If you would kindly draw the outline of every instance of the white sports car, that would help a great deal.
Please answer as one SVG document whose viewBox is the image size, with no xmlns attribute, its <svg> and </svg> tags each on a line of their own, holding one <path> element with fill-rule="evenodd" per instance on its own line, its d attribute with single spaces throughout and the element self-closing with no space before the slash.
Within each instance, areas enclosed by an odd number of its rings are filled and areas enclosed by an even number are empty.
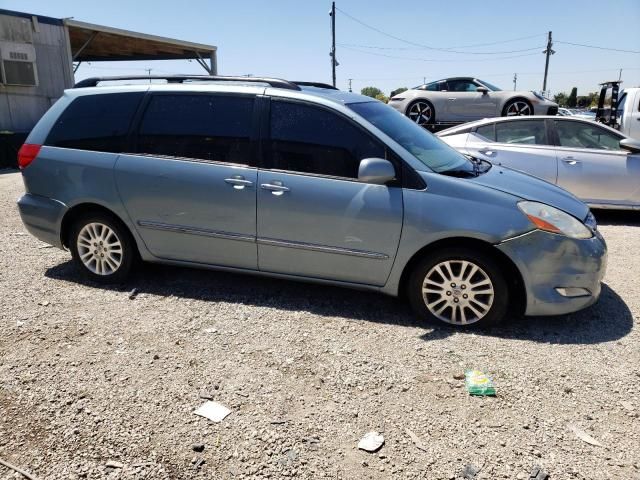
<svg viewBox="0 0 640 480">
<path fill-rule="evenodd" d="M 471 77 L 455 77 L 432 82 L 403 92 L 390 98 L 388 104 L 422 126 L 453 124 L 491 117 L 507 116 L 556 115 L 559 106 L 536 92 L 526 91 L 505 91 L 487 82 Z"/>
</svg>

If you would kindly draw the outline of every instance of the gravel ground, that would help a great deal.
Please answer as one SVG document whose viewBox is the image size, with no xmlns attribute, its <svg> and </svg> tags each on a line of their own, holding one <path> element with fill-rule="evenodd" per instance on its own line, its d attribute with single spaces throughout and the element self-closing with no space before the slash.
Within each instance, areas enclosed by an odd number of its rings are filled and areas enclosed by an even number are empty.
<svg viewBox="0 0 640 480">
<path fill-rule="evenodd" d="M 14 202 L 23 191 L 19 173 L 0 173 L 0 354 L 0 458 L 45 479 L 94 478 L 182 479 L 187 478 L 312 478 L 529 479 L 533 466 L 539 466 L 554 479 L 640 479 L 639 319 L 640 315 L 640 213 L 599 213 L 600 227 L 610 246 L 609 266 L 601 299 L 594 307 L 566 317 L 514 319 L 490 333 L 467 333 L 416 323 L 407 307 L 395 299 L 375 294 L 239 275 L 146 265 L 129 284 L 113 289 L 85 283 L 72 268 L 69 253 L 48 247 L 24 232 Z M 471 366 L 487 372 L 496 383 L 497 397 L 469 397 L 459 376 Z M 209 397 L 233 410 L 220 424 L 192 414 Z M 358 439 L 371 430 L 384 434 L 385 444 L 377 453 L 357 450 Z M 570 426 L 579 428 L 602 445 L 597 447 L 580 439 Z M 0 480 L 22 478 L 0 464 Z M 193 444 L 204 444 L 204 452 L 194 452 Z M 140 292 L 133 300 L 128 297 L 134 286 Z"/>
</svg>

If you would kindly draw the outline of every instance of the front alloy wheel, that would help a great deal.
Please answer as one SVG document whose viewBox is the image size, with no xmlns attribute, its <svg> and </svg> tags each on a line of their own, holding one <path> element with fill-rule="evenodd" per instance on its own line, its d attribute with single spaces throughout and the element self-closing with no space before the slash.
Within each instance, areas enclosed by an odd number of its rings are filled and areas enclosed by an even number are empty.
<svg viewBox="0 0 640 480">
<path fill-rule="evenodd" d="M 483 269 L 473 263 L 463 260 L 448 260 L 435 265 L 425 276 L 422 287 L 423 300 L 431 314 L 443 322 L 454 324 L 464 324 L 474 323 L 484 318 L 491 308 L 495 294 L 492 281 Z"/>
<path fill-rule="evenodd" d="M 470 250 L 462 248 L 448 248 L 440 251 L 424 259 L 415 267 L 409 280 L 408 288 L 409 299 L 415 312 L 422 318 L 462 327 L 492 325 L 500 322 L 506 314 L 509 300 L 509 290 L 500 267 L 493 257 L 480 250 Z"/>
<path fill-rule="evenodd" d="M 507 104 L 505 108 L 505 116 L 526 116 L 533 115 L 533 110 L 529 103 L 525 101 L 521 100 L 515 100 Z"/>
</svg>

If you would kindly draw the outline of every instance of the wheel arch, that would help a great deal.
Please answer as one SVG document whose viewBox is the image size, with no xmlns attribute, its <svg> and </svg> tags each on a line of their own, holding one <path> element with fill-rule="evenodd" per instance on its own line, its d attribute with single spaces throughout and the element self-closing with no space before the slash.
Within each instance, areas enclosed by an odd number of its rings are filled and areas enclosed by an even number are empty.
<svg viewBox="0 0 640 480">
<path fill-rule="evenodd" d="M 83 202 L 73 206 L 66 211 L 61 221 L 60 232 L 60 240 L 63 245 L 68 248 L 69 244 L 68 238 L 73 224 L 80 217 L 89 213 L 101 213 L 110 217 L 121 224 L 121 225 L 129 235 L 137 250 L 137 243 L 130 229 L 120 216 L 112 210 L 100 204 L 91 202 Z"/>
<path fill-rule="evenodd" d="M 513 303 L 511 310 L 514 314 L 523 315 L 526 307 L 526 290 L 523 278 L 517 266 L 507 255 L 496 248 L 490 243 L 479 239 L 468 237 L 454 237 L 441 239 L 424 246 L 416 252 L 409 260 L 404 267 L 401 275 L 398 288 L 399 296 L 405 296 L 407 291 L 407 284 L 413 270 L 422 259 L 429 256 L 442 249 L 455 247 L 473 250 L 480 250 L 494 258 L 498 263 L 505 275 L 506 280 Z"/>
</svg>

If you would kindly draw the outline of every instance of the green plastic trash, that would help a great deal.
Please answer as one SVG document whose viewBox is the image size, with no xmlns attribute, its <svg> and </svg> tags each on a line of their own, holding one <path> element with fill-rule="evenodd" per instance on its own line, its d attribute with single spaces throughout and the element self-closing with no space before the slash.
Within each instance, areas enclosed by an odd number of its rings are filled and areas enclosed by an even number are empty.
<svg viewBox="0 0 640 480">
<path fill-rule="evenodd" d="M 495 388 L 490 378 L 482 372 L 477 370 L 469 370 L 465 372 L 465 386 L 470 395 L 485 396 L 495 396 L 496 392 Z"/>
</svg>

